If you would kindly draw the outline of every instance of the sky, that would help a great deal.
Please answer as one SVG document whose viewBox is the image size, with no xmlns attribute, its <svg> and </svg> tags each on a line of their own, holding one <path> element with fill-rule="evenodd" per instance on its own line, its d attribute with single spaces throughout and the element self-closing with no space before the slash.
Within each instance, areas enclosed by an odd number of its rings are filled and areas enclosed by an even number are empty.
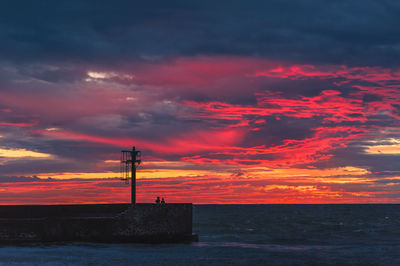
<svg viewBox="0 0 400 266">
<path fill-rule="evenodd" d="M 120 179 L 120 151 L 135 147 L 142 152 L 142 163 L 138 169 L 137 202 L 153 202 L 157 196 L 165 197 L 167 202 L 224 203 L 400 203 L 400 9 L 400 2 L 396 0 L 324 1 L 320 0 L 180 1 L 85 0 L 55 1 L 4 0 L 0 4 L 0 204 L 42 204 L 111 203 L 130 202 L 130 186 Z"/>
</svg>

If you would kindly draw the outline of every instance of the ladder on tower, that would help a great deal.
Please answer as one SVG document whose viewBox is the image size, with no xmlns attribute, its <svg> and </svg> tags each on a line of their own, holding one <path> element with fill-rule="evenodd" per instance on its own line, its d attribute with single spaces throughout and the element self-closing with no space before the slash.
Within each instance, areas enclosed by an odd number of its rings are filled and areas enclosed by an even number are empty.
<svg viewBox="0 0 400 266">
<path fill-rule="evenodd" d="M 137 151 L 135 147 L 133 147 L 132 150 L 125 150 L 121 151 L 120 166 L 121 179 L 125 181 L 128 185 L 130 179 L 131 181 L 131 202 L 132 204 L 136 204 L 136 170 L 139 165 L 140 165 L 141 161 L 141 152 Z"/>
</svg>

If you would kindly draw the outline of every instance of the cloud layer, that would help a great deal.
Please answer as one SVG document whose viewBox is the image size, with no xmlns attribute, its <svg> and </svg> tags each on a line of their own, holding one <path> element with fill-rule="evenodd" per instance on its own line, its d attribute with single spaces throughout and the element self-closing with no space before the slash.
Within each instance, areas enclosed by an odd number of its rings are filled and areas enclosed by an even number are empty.
<svg viewBox="0 0 400 266">
<path fill-rule="evenodd" d="M 400 22 L 396 13 L 400 7 L 396 1 L 331 2 L 301 0 L 288 4 L 281 1 L 219 2 L 203 1 L 199 3 L 153 1 L 145 4 L 128 1 L 106 2 L 69 1 L 68 6 L 51 1 L 33 4 L 27 1 L 1 3 L 0 13 L 0 204 L 36 202 L 118 202 L 126 200 L 128 186 L 117 182 L 119 151 L 134 146 L 143 151 L 143 164 L 139 178 L 139 200 L 148 202 L 158 195 L 165 195 L 172 201 L 192 201 L 196 203 L 393 202 L 399 202 L 400 90 L 399 42 L 397 33 Z"/>
</svg>

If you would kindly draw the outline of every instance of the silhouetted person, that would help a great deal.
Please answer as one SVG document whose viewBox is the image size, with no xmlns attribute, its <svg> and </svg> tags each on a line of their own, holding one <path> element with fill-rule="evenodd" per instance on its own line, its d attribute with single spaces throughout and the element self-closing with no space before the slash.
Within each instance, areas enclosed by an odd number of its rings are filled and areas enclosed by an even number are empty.
<svg viewBox="0 0 400 266">
<path fill-rule="evenodd" d="M 162 198 L 161 203 L 163 206 L 165 203 L 165 202 L 164 198 Z"/>
<path fill-rule="evenodd" d="M 157 197 L 156 202 L 155 200 L 156 204 L 160 204 L 160 197 Z"/>
</svg>

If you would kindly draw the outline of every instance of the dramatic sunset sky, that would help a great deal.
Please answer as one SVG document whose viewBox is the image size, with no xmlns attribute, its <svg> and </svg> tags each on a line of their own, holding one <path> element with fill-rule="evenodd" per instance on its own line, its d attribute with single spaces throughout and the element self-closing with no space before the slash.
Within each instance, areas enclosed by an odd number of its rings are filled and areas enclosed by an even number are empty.
<svg viewBox="0 0 400 266">
<path fill-rule="evenodd" d="M 0 3 L 0 204 L 30 204 L 130 202 L 130 186 L 119 179 L 120 151 L 135 146 L 142 151 L 143 162 L 138 171 L 138 202 L 152 202 L 156 196 L 164 196 L 168 202 L 218 203 L 400 203 L 400 2 L 396 0 L 324 1 L 311 0 L 203 1 L 102 1 L 8 1 Z"/>
</svg>

